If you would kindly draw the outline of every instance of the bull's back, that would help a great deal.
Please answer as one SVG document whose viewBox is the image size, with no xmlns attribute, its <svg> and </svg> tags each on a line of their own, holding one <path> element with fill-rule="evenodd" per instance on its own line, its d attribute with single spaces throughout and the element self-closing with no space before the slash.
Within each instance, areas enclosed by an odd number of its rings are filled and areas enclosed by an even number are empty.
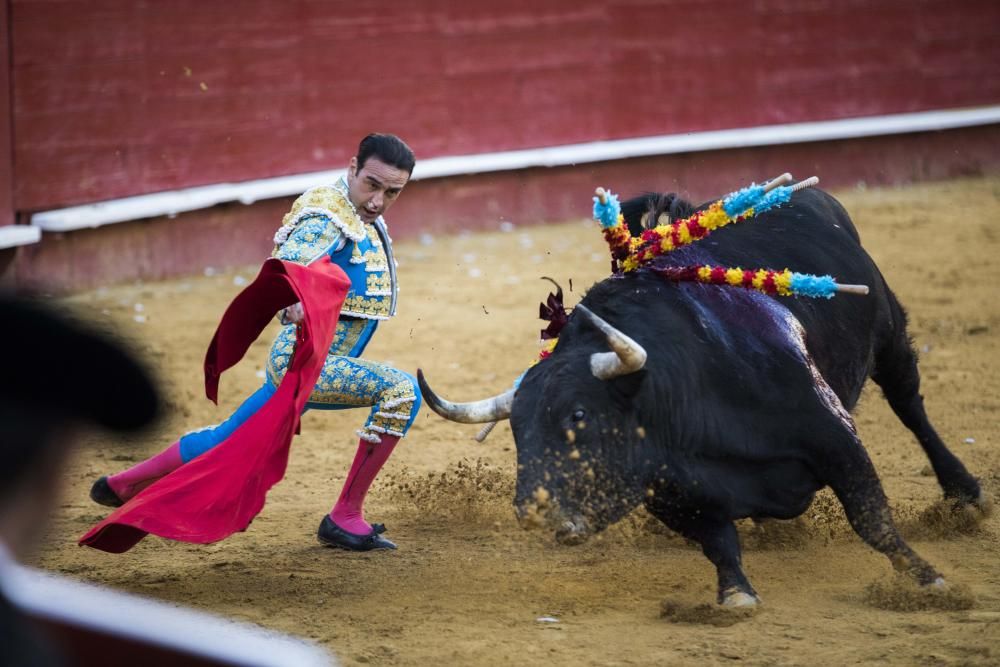
<svg viewBox="0 0 1000 667">
<path fill-rule="evenodd" d="M 685 263 L 685 252 L 692 259 L 748 269 L 764 268 L 833 276 L 840 284 L 865 284 L 871 289 L 869 295 L 838 294 L 831 299 L 800 297 L 774 297 L 796 316 L 806 330 L 809 350 L 827 381 L 849 409 L 855 403 L 866 378 L 871 374 L 875 352 L 902 324 L 897 322 L 891 294 L 873 261 L 861 245 L 858 233 L 845 210 L 833 197 L 822 191 L 809 189 L 796 193 L 790 202 L 750 220 L 720 229 L 688 250 L 672 253 L 669 263 Z"/>
</svg>

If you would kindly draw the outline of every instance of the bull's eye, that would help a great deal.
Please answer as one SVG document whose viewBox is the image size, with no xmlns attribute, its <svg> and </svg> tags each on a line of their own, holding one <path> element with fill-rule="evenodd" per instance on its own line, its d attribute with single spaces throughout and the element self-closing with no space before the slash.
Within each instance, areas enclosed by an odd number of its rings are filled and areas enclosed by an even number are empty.
<svg viewBox="0 0 1000 667">
<path fill-rule="evenodd" d="M 586 416 L 586 412 L 581 409 L 577 409 L 572 415 L 572 422 L 579 422 L 584 420 Z"/>
</svg>

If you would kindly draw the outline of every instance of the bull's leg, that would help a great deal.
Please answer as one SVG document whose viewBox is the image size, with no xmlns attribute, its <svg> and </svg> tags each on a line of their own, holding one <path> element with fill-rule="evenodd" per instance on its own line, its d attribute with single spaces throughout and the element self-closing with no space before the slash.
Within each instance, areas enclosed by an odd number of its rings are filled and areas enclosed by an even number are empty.
<svg viewBox="0 0 1000 667">
<path fill-rule="evenodd" d="M 647 505 L 651 512 L 663 521 L 670 528 L 683 536 L 700 544 L 705 555 L 716 567 L 718 580 L 718 592 L 717 601 L 724 606 L 735 607 L 748 607 L 757 605 L 761 601 L 742 569 L 740 543 L 735 525 L 729 520 L 714 520 L 706 517 L 700 520 L 684 521 L 656 511 L 655 507 Z"/>
<path fill-rule="evenodd" d="M 899 337 L 876 358 L 876 370 L 872 378 L 881 388 L 892 409 L 900 420 L 915 436 L 927 455 L 946 498 L 952 498 L 961 502 L 983 506 L 983 498 L 978 482 L 943 442 L 928 419 L 920 392 L 920 378 L 915 354 L 905 335 Z"/>
<path fill-rule="evenodd" d="M 700 542 L 704 555 L 717 567 L 718 587 L 717 601 L 724 606 L 744 607 L 757 605 L 760 600 L 742 569 L 740 544 L 735 526 L 730 520 L 716 526 L 710 525 L 704 527 L 694 539 Z"/>
<path fill-rule="evenodd" d="M 933 567 L 919 556 L 906 544 L 894 523 L 884 491 L 869 457 L 858 439 L 850 434 L 850 442 L 843 441 L 834 443 L 830 446 L 831 455 L 827 463 L 828 482 L 842 504 L 851 526 L 868 545 L 887 556 L 895 570 L 906 573 L 922 585 L 943 583 L 943 579 Z"/>
</svg>

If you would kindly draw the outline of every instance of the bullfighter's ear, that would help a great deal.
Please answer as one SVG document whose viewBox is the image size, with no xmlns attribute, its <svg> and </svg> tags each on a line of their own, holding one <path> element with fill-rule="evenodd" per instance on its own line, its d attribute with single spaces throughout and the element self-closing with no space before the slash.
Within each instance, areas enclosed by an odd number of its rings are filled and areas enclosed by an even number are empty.
<svg viewBox="0 0 1000 667">
<path fill-rule="evenodd" d="M 644 383 L 647 372 L 644 368 L 641 370 L 614 378 L 608 381 L 612 388 L 612 391 L 626 401 L 630 401 L 639 391 Z"/>
</svg>

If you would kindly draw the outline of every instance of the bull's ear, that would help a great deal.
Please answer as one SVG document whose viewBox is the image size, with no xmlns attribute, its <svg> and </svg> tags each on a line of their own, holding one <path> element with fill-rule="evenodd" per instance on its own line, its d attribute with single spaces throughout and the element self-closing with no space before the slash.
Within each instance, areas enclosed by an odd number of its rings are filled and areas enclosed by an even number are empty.
<svg viewBox="0 0 1000 667">
<path fill-rule="evenodd" d="M 614 393 L 629 402 L 640 390 L 645 380 L 647 373 L 646 369 L 640 369 L 639 371 L 616 377 L 608 381 Z"/>
</svg>

